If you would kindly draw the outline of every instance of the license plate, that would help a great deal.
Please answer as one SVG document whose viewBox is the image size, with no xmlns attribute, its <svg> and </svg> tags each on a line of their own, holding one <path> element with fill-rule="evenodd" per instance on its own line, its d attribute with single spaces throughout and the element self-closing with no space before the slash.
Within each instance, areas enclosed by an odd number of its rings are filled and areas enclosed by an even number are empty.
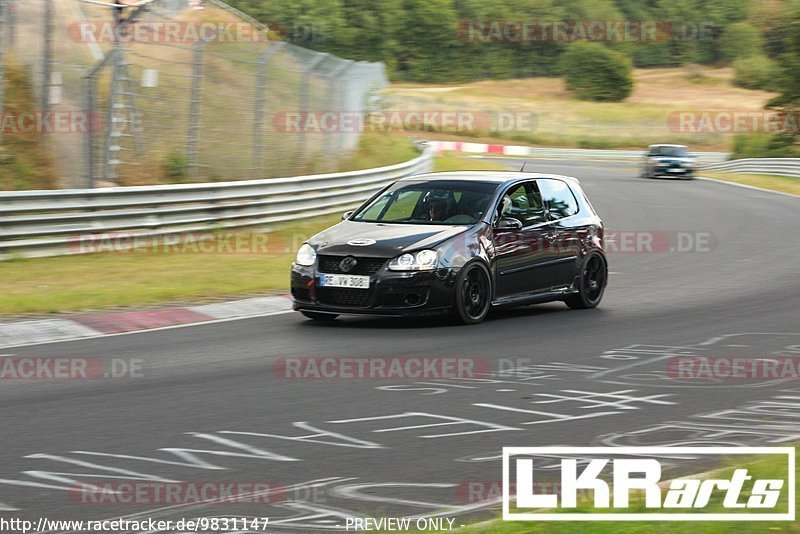
<svg viewBox="0 0 800 534">
<path fill-rule="evenodd" d="M 685 169 L 675 168 L 671 168 L 668 172 L 678 173 L 682 173 L 685 172 Z"/>
<path fill-rule="evenodd" d="M 368 289 L 370 285 L 370 276 L 348 275 L 326 274 L 319 274 L 319 286 L 324 287 L 334 287 L 349 288 Z"/>
</svg>

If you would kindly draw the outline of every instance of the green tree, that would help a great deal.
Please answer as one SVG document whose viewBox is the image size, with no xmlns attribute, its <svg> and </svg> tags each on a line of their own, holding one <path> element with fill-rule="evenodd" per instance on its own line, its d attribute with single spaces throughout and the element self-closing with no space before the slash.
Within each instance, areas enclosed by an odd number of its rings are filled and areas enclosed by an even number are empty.
<svg viewBox="0 0 800 534">
<path fill-rule="evenodd" d="M 761 46 L 761 36 L 759 30 L 753 26 L 745 22 L 736 22 L 725 27 L 721 37 L 719 47 L 721 55 L 726 59 L 733 60 L 759 54 Z"/>
<path fill-rule="evenodd" d="M 800 152 L 800 8 L 800 2 L 795 1 L 791 3 L 794 7 L 788 18 L 786 28 L 786 37 L 784 41 L 784 51 L 778 62 L 780 73 L 776 78 L 775 83 L 781 94 L 770 101 L 766 107 L 777 111 L 780 116 L 782 124 L 787 124 L 787 128 L 773 136 L 771 142 L 773 146 L 782 146 L 796 158 Z"/>
<path fill-rule="evenodd" d="M 403 78 L 418 81 L 445 81 L 459 78 L 459 72 L 453 66 L 459 54 L 460 42 L 458 38 L 458 19 L 451 0 L 404 0 L 402 4 L 403 9 L 401 30 L 403 38 L 398 50 L 398 61 L 397 74 Z"/>
<path fill-rule="evenodd" d="M 772 90 L 776 88 L 777 84 L 777 68 L 775 62 L 762 54 L 756 54 L 738 59 L 733 63 L 735 73 L 733 81 L 734 85 L 749 89 L 757 89 Z"/>
<path fill-rule="evenodd" d="M 629 59 L 621 53 L 613 51 L 597 43 L 585 42 L 576 42 L 568 47 L 561 60 L 562 71 L 564 75 L 567 88 L 579 98 L 587 100 L 606 101 L 618 101 L 623 100 L 631 94 L 633 88 L 632 67 Z"/>
</svg>

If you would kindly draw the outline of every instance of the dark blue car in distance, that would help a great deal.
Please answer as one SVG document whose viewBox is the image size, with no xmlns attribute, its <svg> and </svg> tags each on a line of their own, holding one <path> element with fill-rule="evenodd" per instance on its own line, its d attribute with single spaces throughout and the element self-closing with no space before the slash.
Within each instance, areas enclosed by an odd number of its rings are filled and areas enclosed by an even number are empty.
<svg viewBox="0 0 800 534">
<path fill-rule="evenodd" d="M 642 177 L 647 178 L 661 177 L 665 176 L 672 177 L 677 177 L 687 179 L 693 179 L 697 164 L 696 158 L 690 154 L 687 147 L 683 145 L 663 144 L 650 145 L 645 156 L 642 173 Z"/>
<path fill-rule="evenodd" d="M 600 301 L 606 288 L 608 268 L 603 246 L 604 230 L 602 222 L 584 194 L 577 180 L 566 176 L 511 172 L 446 172 L 403 178 L 378 192 L 355 211 L 344 214 L 342 222 L 312 237 L 300 247 L 290 272 L 294 309 L 315 320 L 331 320 L 342 314 L 398 316 L 451 314 L 464 324 L 480 323 L 492 307 L 523 305 L 562 300 L 571 308 L 594 308 Z"/>
</svg>

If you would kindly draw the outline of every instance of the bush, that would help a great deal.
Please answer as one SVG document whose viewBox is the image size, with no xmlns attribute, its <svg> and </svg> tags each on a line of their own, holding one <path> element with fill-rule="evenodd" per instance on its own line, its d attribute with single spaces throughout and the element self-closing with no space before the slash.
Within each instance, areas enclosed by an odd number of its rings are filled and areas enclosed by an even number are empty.
<svg viewBox="0 0 800 534">
<path fill-rule="evenodd" d="M 774 61 L 760 54 L 738 59 L 733 64 L 735 71 L 733 84 L 739 87 L 750 89 L 776 90 L 779 73 L 778 69 Z"/>
<path fill-rule="evenodd" d="M 187 181 L 189 173 L 187 157 L 178 150 L 172 150 L 166 157 L 163 162 L 162 167 L 165 183 L 179 183 Z"/>
<path fill-rule="evenodd" d="M 799 152 L 794 146 L 794 136 L 788 135 L 761 133 L 753 133 L 749 134 L 739 134 L 734 137 L 734 149 L 731 159 L 754 158 L 771 158 L 794 157 L 800 156 Z"/>
<path fill-rule="evenodd" d="M 601 101 L 622 101 L 631 94 L 633 86 L 632 69 L 629 59 L 621 53 L 610 50 L 599 43 L 583 42 L 576 42 L 568 47 L 561 59 L 561 70 L 564 75 L 567 88 L 574 93 L 579 99 Z"/>
<path fill-rule="evenodd" d="M 733 60 L 750 56 L 760 53 L 761 39 L 761 35 L 758 29 L 747 23 L 743 22 L 738 22 L 730 25 L 725 28 L 720 39 L 720 52 L 726 59 Z"/>
</svg>

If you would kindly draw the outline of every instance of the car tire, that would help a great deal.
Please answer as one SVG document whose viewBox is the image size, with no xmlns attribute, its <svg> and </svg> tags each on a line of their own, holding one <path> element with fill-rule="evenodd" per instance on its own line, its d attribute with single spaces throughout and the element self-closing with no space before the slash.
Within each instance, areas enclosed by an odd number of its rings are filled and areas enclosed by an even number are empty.
<svg viewBox="0 0 800 534">
<path fill-rule="evenodd" d="M 334 320 L 339 316 L 336 314 L 332 314 L 315 312 L 305 311 L 301 311 L 302 315 L 312 320 L 317 321 L 329 322 Z"/>
<path fill-rule="evenodd" d="M 598 252 L 591 252 L 584 259 L 581 265 L 578 281 L 578 292 L 564 299 L 565 304 L 570 308 L 575 309 L 588 309 L 595 308 L 600 302 L 607 284 L 608 276 L 607 262 L 604 256 Z"/>
<path fill-rule="evenodd" d="M 462 324 L 476 324 L 482 322 L 488 313 L 491 305 L 492 288 L 488 269 L 480 262 L 476 261 L 462 268 L 457 278 L 455 286 L 455 318 Z"/>
</svg>

